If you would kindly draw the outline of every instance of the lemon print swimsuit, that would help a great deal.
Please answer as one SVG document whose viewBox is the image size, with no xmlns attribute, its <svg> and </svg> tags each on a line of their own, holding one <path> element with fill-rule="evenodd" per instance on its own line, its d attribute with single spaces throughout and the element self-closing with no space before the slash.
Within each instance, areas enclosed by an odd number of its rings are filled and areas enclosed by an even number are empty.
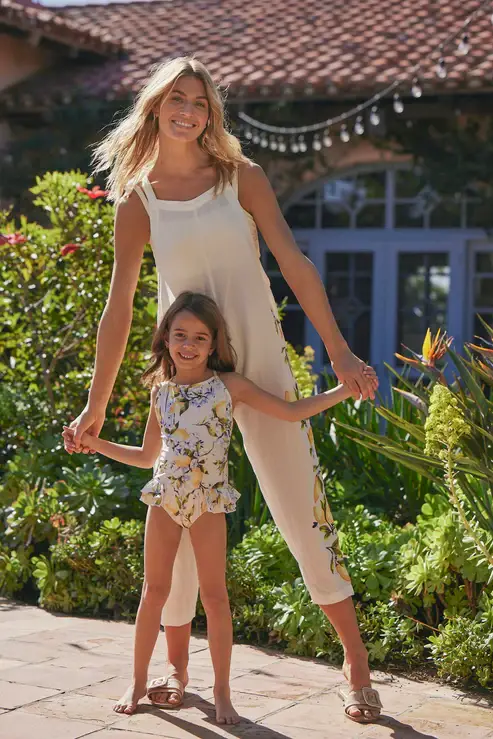
<svg viewBox="0 0 493 739">
<path fill-rule="evenodd" d="M 211 378 L 195 384 L 178 385 L 171 381 L 161 383 L 156 394 L 155 407 L 161 431 L 162 446 L 152 479 L 141 489 L 141 499 L 144 503 L 163 507 L 176 523 L 187 529 L 205 512 L 226 513 L 234 511 L 240 494 L 228 483 L 228 453 L 233 425 L 232 402 L 228 391 L 216 372 Z"/>
</svg>

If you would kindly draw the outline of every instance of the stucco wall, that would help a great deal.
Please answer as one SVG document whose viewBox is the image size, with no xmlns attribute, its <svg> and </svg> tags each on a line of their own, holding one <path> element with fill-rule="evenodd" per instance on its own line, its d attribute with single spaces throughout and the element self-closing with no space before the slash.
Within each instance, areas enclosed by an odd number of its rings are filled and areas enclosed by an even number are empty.
<svg viewBox="0 0 493 739">
<path fill-rule="evenodd" d="M 51 53 L 30 44 L 24 40 L 4 33 L 0 35 L 0 90 L 3 90 L 29 76 L 38 70 L 50 63 L 52 59 Z"/>
</svg>

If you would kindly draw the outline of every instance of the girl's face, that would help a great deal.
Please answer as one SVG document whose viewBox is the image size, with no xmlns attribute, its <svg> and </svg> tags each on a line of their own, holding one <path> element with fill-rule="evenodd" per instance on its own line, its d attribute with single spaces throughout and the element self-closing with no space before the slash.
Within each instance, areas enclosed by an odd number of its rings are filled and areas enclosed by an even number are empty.
<svg viewBox="0 0 493 739">
<path fill-rule="evenodd" d="M 166 343 L 176 370 L 197 370 L 201 368 L 206 369 L 209 357 L 214 351 L 214 341 L 210 330 L 204 323 L 189 311 L 183 310 L 176 315 L 171 323 L 168 339 Z"/>
<path fill-rule="evenodd" d="M 195 77 L 189 76 L 182 76 L 176 80 L 170 92 L 162 101 L 159 108 L 155 112 L 159 119 L 159 127 L 161 132 L 173 139 L 187 143 L 194 141 L 200 136 L 205 129 L 209 118 L 209 105 L 206 90 L 202 81 Z"/>
</svg>

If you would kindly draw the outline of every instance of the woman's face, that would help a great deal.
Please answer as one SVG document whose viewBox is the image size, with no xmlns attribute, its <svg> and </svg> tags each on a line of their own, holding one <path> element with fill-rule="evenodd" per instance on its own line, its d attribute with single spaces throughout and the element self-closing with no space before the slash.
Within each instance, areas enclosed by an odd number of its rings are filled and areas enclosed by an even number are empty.
<svg viewBox="0 0 493 739">
<path fill-rule="evenodd" d="M 170 327 L 168 340 L 166 342 L 172 360 L 177 370 L 197 370 L 202 367 L 205 371 L 209 357 L 214 351 L 213 337 L 208 327 L 199 319 L 188 311 L 182 310 L 174 318 Z"/>
<path fill-rule="evenodd" d="M 209 105 L 205 86 L 200 79 L 190 76 L 182 76 L 177 79 L 168 95 L 162 100 L 159 109 L 155 111 L 159 118 L 159 125 L 160 131 L 171 138 L 188 143 L 196 140 L 205 129 L 209 118 Z"/>
</svg>

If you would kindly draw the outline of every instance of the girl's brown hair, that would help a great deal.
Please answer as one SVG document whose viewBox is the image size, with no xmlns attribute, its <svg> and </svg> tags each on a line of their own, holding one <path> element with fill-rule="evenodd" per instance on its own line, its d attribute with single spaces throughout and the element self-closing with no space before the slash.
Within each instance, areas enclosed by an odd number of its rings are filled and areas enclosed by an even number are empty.
<svg viewBox="0 0 493 739">
<path fill-rule="evenodd" d="M 209 119 L 207 127 L 198 140 L 199 145 L 208 155 L 217 172 L 216 192 L 221 192 L 232 179 L 234 171 L 240 163 L 250 161 L 243 155 L 239 140 L 228 131 L 225 119 L 224 101 L 219 89 L 204 65 L 193 57 L 179 57 L 167 61 L 157 66 L 141 89 L 127 113 L 111 131 L 95 146 L 93 156 L 94 173 L 109 170 L 107 185 L 110 199 L 117 202 L 125 198 L 152 168 L 158 154 L 159 124 L 154 111 L 171 92 L 178 79 L 183 76 L 191 76 L 201 80 L 204 86 L 209 104 Z"/>
<path fill-rule="evenodd" d="M 205 324 L 211 333 L 214 344 L 214 351 L 209 357 L 207 366 L 211 369 L 221 372 L 231 372 L 235 370 L 237 359 L 236 354 L 231 344 L 225 320 L 214 300 L 203 294 L 186 291 L 179 295 L 165 314 L 154 334 L 151 349 L 151 363 L 141 377 L 144 385 L 151 387 L 162 381 L 170 379 L 175 375 L 176 369 L 166 345 L 174 319 L 181 311 L 188 311 Z"/>
</svg>

